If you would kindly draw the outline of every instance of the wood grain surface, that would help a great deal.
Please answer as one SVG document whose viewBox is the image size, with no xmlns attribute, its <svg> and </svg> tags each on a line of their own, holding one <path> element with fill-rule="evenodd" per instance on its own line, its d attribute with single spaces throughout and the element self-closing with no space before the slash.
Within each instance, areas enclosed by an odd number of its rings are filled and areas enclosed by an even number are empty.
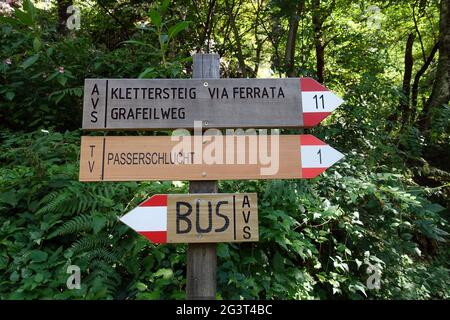
<svg viewBox="0 0 450 320">
<path fill-rule="evenodd" d="M 276 136 L 272 142 L 270 136 L 265 140 L 256 140 L 256 136 L 238 136 L 234 135 L 225 138 L 212 136 L 194 137 L 196 136 L 177 137 L 178 141 L 169 136 L 113 136 L 103 137 L 83 136 L 81 142 L 80 171 L 79 181 L 134 181 L 157 180 L 204 180 L 251 179 L 278 179 L 301 178 L 300 135 L 290 135 Z M 272 145 L 275 141 L 279 146 L 272 149 Z M 223 138 L 222 143 L 216 143 L 218 138 Z"/>
</svg>

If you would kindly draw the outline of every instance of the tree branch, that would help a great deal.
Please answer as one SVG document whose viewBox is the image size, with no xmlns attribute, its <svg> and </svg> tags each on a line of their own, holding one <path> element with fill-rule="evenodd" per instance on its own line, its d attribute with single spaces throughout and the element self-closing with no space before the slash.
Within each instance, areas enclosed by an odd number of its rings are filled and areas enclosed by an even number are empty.
<svg viewBox="0 0 450 320">
<path fill-rule="evenodd" d="M 433 60 L 435 55 L 438 50 L 439 46 L 439 42 L 440 41 L 436 42 L 432 49 L 430 54 L 420 69 L 416 74 L 414 80 L 412 88 L 412 105 L 413 111 L 412 120 L 414 120 L 417 112 L 417 101 L 419 82 L 421 77 L 426 71 L 430 65 Z"/>
<path fill-rule="evenodd" d="M 415 15 L 415 3 L 412 7 L 412 13 L 415 29 L 418 35 L 419 41 L 421 45 L 422 55 L 425 64 L 426 60 L 426 56 L 423 42 L 420 31 L 418 27 L 418 22 Z"/>
</svg>

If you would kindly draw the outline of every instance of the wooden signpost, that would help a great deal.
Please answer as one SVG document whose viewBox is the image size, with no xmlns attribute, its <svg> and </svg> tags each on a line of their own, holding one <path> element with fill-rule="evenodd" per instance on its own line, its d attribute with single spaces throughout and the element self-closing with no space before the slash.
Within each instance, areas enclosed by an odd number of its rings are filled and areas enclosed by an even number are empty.
<svg viewBox="0 0 450 320">
<path fill-rule="evenodd" d="M 157 243 L 194 243 L 227 242 L 239 242 L 258 241 L 258 218 L 257 195 L 253 194 L 187 194 L 155 195 L 145 201 L 125 215 L 120 218 L 120 220 L 151 241 Z"/>
<path fill-rule="evenodd" d="M 119 219 L 151 241 L 157 243 L 188 243 L 186 295 L 187 299 L 216 299 L 216 242 L 236 242 L 259 241 L 257 194 L 219 194 L 217 180 L 226 179 L 272 179 L 313 178 L 341 159 L 343 155 L 312 135 L 214 135 L 195 132 L 194 136 L 83 136 L 81 144 L 79 181 L 189 180 L 189 195 L 155 195 Z M 219 79 L 219 56 L 215 54 L 195 54 L 193 58 L 193 79 L 86 79 L 84 89 L 83 130 L 116 130 L 123 129 L 138 130 L 196 128 L 195 120 L 204 128 L 292 128 L 311 127 L 318 124 L 344 101 L 312 78 L 262 79 Z"/>
<path fill-rule="evenodd" d="M 216 243 L 189 243 L 187 252 L 186 285 L 186 295 L 187 299 L 201 300 L 206 299 L 212 300 L 216 299 L 216 289 L 217 283 L 216 279 L 217 271 L 217 264 Z M 193 57 L 193 78 L 220 78 L 220 58 L 218 54 L 195 54 Z M 218 193 L 218 181 L 211 180 L 209 181 L 189 181 L 189 193 Z"/>
<path fill-rule="evenodd" d="M 83 118 L 83 130 L 152 129 L 192 128 L 195 121 L 202 121 L 203 127 L 220 128 L 272 128 L 311 127 L 318 124 L 344 101 L 312 78 L 276 78 L 272 79 L 85 79 Z"/>
<path fill-rule="evenodd" d="M 136 136 L 82 137 L 80 167 L 80 181 L 132 181 L 155 180 L 198 180 L 281 179 L 314 178 L 344 156 L 337 151 L 312 135 L 291 135 L 269 136 L 264 139 L 259 136 L 233 136 L 205 136 L 201 137 L 189 136 L 180 137 L 160 136 Z M 182 150 L 183 146 L 188 146 L 187 150 Z"/>
</svg>

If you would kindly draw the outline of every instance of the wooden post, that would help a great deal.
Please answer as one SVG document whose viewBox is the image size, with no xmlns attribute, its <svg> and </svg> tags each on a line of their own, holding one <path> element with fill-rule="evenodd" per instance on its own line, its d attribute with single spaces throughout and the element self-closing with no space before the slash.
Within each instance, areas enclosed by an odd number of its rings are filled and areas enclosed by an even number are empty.
<svg viewBox="0 0 450 320">
<path fill-rule="evenodd" d="M 206 243 L 204 244 L 188 244 L 187 261 L 187 273 L 186 298 L 190 300 L 214 300 L 216 296 L 216 272 L 217 266 L 216 243 Z M 195 54 L 193 57 L 193 78 L 220 78 L 219 54 Z M 189 193 L 218 193 L 218 181 L 190 181 Z"/>
</svg>

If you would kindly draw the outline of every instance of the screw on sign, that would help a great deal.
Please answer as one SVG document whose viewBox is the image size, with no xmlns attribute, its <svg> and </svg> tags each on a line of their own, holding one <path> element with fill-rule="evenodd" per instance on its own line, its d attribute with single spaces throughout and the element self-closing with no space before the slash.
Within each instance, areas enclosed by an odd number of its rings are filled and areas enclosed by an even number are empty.
<svg viewBox="0 0 450 320">
<path fill-rule="evenodd" d="M 258 215 L 257 194 L 226 194 L 154 195 L 120 218 L 121 221 L 154 243 L 191 243 L 214 242 L 237 242 L 258 241 Z"/>
</svg>

